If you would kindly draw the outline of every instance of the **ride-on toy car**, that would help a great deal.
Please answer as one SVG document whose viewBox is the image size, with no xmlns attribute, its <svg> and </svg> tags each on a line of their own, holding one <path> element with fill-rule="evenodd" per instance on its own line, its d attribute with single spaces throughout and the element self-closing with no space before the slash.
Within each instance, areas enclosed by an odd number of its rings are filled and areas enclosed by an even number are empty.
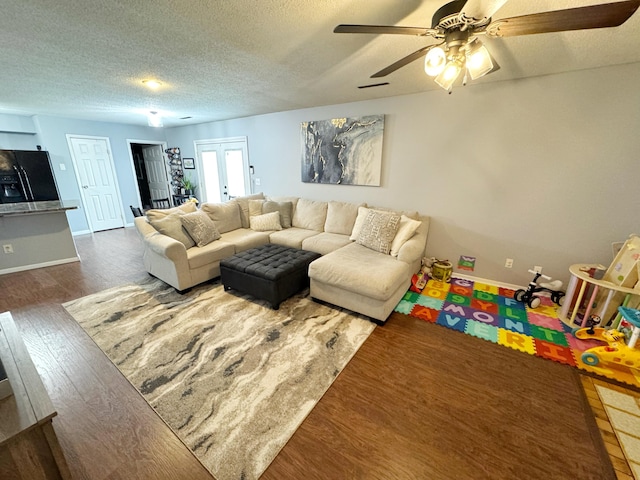
<svg viewBox="0 0 640 480">
<path fill-rule="evenodd" d="M 514 299 L 527 305 L 533 309 L 537 308 L 541 302 L 540 296 L 536 295 L 542 292 L 546 292 L 550 294 L 551 300 L 555 303 L 560 306 L 564 303 L 565 292 L 559 290 L 562 286 L 562 281 L 558 280 L 552 281 L 551 277 L 544 275 L 540 272 L 532 270 L 527 271 L 534 274 L 534 278 L 528 285 L 528 289 L 518 289 L 514 295 Z M 547 283 L 542 283 L 538 284 L 538 279 L 541 277 L 551 282 Z"/>
</svg>

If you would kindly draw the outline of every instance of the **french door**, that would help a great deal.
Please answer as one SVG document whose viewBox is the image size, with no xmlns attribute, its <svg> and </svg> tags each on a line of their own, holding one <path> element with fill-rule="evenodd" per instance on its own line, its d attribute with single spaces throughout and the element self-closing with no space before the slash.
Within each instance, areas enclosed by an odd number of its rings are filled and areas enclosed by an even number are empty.
<svg viewBox="0 0 640 480">
<path fill-rule="evenodd" d="M 195 148 L 200 175 L 199 176 L 201 202 L 220 203 L 237 197 L 251 194 L 251 180 L 250 176 L 247 143 L 246 137 L 236 137 L 223 139 L 201 140 L 195 142 Z"/>
</svg>

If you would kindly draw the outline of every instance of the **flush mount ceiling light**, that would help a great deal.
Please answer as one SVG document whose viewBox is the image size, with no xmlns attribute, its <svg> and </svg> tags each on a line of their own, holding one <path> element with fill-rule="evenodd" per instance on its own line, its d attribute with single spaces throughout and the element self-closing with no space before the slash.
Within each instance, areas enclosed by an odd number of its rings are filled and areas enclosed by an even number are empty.
<svg viewBox="0 0 640 480">
<path fill-rule="evenodd" d="M 156 111 L 150 111 L 148 115 L 147 116 L 148 121 L 148 125 L 152 127 L 162 127 L 163 125 L 162 116 Z"/>
<path fill-rule="evenodd" d="M 162 84 L 162 83 L 156 80 L 150 79 L 146 80 L 143 80 L 142 83 L 147 87 L 153 90 L 157 90 Z"/>
<path fill-rule="evenodd" d="M 455 0 L 439 8 L 432 17 L 431 28 L 416 27 L 342 24 L 333 29 L 335 33 L 410 35 L 435 38 L 442 43 L 423 47 L 374 74 L 371 78 L 383 77 L 425 56 L 425 71 L 439 85 L 450 92 L 456 80 L 464 73 L 462 83 L 465 84 L 468 75 L 474 80 L 496 71 L 500 68 L 478 37 L 484 35 L 495 38 L 566 31 L 614 27 L 621 25 L 629 19 L 640 6 L 640 0 L 629 0 L 525 15 L 492 21 L 492 16 L 509 0 Z"/>
</svg>

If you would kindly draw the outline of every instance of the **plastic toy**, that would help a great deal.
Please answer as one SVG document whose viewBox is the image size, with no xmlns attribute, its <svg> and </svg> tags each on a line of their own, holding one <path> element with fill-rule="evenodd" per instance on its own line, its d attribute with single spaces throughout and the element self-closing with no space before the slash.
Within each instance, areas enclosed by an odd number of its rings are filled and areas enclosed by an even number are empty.
<svg viewBox="0 0 640 480">
<path fill-rule="evenodd" d="M 563 305 L 565 296 L 565 292 L 561 291 L 562 281 L 558 280 L 552 281 L 551 277 L 544 275 L 540 272 L 532 270 L 527 271 L 535 275 L 533 279 L 528 285 L 528 289 L 518 289 L 514 295 L 514 299 L 527 305 L 533 309 L 537 308 L 541 302 L 540 296 L 536 294 L 542 292 L 550 293 L 551 300 L 559 306 Z M 538 279 L 541 277 L 551 282 L 549 283 L 542 283 L 538 284 Z"/>
<path fill-rule="evenodd" d="M 424 289 L 429 278 L 431 271 L 432 264 L 436 261 L 435 257 L 428 258 L 423 256 L 421 263 L 422 264 L 421 269 L 419 273 L 412 276 L 412 283 L 409 290 L 419 293 Z"/>
<path fill-rule="evenodd" d="M 594 339 L 604 341 L 607 345 L 590 348 L 583 353 L 581 358 L 584 363 L 590 366 L 597 366 L 600 364 L 606 364 L 614 368 L 617 365 L 635 369 L 640 369 L 640 350 L 634 349 L 640 334 L 640 311 L 638 310 L 620 306 L 618 309 L 621 314 L 623 319 L 631 326 L 631 336 L 628 344 L 625 343 L 626 335 L 621 331 L 617 329 L 607 329 L 600 327 L 591 327 L 579 329 L 575 332 L 575 336 L 580 339 Z"/>
</svg>

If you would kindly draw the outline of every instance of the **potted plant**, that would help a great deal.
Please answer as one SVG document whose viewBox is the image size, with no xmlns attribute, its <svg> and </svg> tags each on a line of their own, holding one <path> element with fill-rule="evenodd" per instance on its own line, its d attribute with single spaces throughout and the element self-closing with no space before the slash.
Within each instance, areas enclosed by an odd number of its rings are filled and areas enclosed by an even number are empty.
<svg viewBox="0 0 640 480">
<path fill-rule="evenodd" d="M 182 187 L 185 191 L 185 195 L 192 195 L 194 194 L 196 189 L 197 189 L 197 185 L 191 180 L 191 178 L 186 175 L 182 177 L 181 182 Z"/>
</svg>

